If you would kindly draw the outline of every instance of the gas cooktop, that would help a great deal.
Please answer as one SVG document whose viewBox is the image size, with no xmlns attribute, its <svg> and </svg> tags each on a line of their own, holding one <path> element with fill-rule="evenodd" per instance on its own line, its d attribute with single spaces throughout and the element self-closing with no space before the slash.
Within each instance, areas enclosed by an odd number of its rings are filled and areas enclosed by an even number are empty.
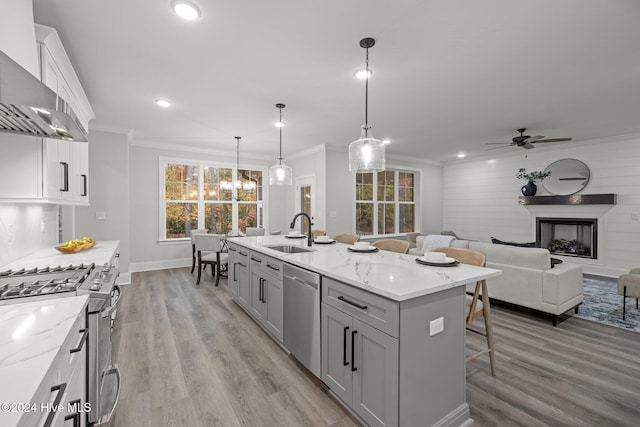
<svg viewBox="0 0 640 427">
<path fill-rule="evenodd" d="M 75 292 L 95 268 L 95 264 L 86 265 L 81 263 L 80 265 L 74 265 L 15 270 L 9 270 L 0 272 L 0 301 L 12 300 L 17 298 L 58 294 L 63 294 L 69 292 Z"/>
</svg>

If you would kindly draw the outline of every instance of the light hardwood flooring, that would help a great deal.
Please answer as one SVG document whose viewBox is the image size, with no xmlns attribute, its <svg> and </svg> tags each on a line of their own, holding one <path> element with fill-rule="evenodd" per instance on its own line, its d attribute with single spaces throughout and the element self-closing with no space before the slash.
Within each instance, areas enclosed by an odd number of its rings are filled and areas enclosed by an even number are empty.
<svg viewBox="0 0 640 427">
<path fill-rule="evenodd" d="M 121 397 L 109 427 L 150 426 L 354 426 L 359 424 L 326 392 L 326 387 L 307 373 L 228 297 L 224 278 L 216 288 L 208 272 L 198 286 L 187 268 L 132 274 L 132 285 L 125 286 L 114 332 L 114 362 L 118 363 L 122 374 Z M 494 304 L 492 308 L 496 354 L 496 377 L 490 375 L 488 355 L 467 363 L 467 399 L 476 426 L 640 426 L 640 334 L 571 317 L 553 327 L 549 319 L 515 312 Z M 468 333 L 468 347 L 484 345 L 483 337 Z"/>
</svg>

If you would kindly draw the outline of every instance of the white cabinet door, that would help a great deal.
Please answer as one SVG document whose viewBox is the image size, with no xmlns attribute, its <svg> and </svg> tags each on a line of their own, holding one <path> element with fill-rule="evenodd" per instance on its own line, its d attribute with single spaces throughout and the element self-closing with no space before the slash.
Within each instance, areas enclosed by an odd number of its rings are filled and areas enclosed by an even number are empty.
<svg viewBox="0 0 640 427">
<path fill-rule="evenodd" d="M 238 275 L 238 302 L 247 309 L 249 308 L 251 295 L 251 286 L 249 272 L 249 261 L 248 250 L 240 248 L 238 250 L 238 265 L 237 269 Z"/>
<path fill-rule="evenodd" d="M 321 376 L 324 383 L 346 404 L 351 407 L 353 386 L 352 375 L 352 355 L 351 340 L 353 329 L 353 320 L 351 316 L 323 303 L 322 308 L 322 318 L 321 327 L 322 347 Z"/>
<path fill-rule="evenodd" d="M 398 340 L 354 318 L 353 322 L 354 348 L 353 348 L 355 364 L 352 368 L 353 372 L 353 398 L 352 407 L 358 415 L 364 419 L 370 426 L 398 426 L 399 383 L 398 378 L 399 349 Z"/>
<path fill-rule="evenodd" d="M 263 301 L 264 289 L 264 277 L 262 265 L 263 261 L 262 257 L 253 253 L 250 256 L 250 280 L 251 284 L 250 288 L 250 304 L 249 308 L 250 312 L 256 319 L 259 323 L 264 323 L 266 307 Z"/>
<path fill-rule="evenodd" d="M 49 139 L 44 139 L 44 158 L 43 163 L 45 170 L 45 180 L 43 184 L 44 192 L 44 197 L 51 200 L 72 200 L 73 194 L 71 190 L 72 172 L 72 160 L 71 145 L 70 141 L 65 141 Z"/>
<path fill-rule="evenodd" d="M 272 333 L 280 342 L 283 342 L 283 283 L 282 279 L 278 280 L 273 278 L 266 274 L 263 280 L 263 302 L 265 306 L 265 313 L 264 324 L 268 331 Z"/>
</svg>

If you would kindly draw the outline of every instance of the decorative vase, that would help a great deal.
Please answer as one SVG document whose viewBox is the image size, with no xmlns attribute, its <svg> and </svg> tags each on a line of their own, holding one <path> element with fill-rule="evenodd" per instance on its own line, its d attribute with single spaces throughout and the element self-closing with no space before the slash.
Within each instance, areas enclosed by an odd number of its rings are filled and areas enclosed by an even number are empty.
<svg viewBox="0 0 640 427">
<path fill-rule="evenodd" d="M 537 187 L 535 183 L 533 181 L 529 181 L 527 184 L 521 187 L 521 191 L 524 196 L 533 196 L 535 195 L 537 191 Z"/>
</svg>

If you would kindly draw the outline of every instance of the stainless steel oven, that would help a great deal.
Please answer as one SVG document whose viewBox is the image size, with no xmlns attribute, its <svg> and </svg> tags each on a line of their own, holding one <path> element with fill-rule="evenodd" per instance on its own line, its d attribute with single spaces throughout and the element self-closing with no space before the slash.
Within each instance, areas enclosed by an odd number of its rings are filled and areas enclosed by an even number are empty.
<svg viewBox="0 0 640 427">
<path fill-rule="evenodd" d="M 35 298 L 40 299 L 88 294 L 90 297 L 87 314 L 87 323 L 89 328 L 88 339 L 87 399 L 92 409 L 87 414 L 87 421 L 92 424 L 100 424 L 108 421 L 113 413 L 119 397 L 120 385 L 120 372 L 117 365 L 111 364 L 112 344 L 111 335 L 121 291 L 116 282 L 120 271 L 108 262 L 102 266 L 90 265 L 78 265 L 2 271 L 0 275 L 0 304 L 12 304 L 31 301 Z"/>
</svg>

